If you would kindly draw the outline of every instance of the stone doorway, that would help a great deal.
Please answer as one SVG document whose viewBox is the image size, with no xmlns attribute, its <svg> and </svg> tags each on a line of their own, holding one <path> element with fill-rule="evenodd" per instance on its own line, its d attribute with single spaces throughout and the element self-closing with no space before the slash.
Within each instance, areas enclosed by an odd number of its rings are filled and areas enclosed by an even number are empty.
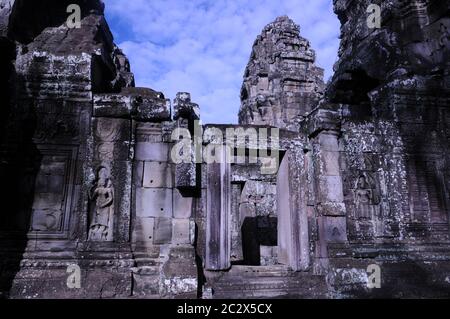
<svg viewBox="0 0 450 319">
<path fill-rule="evenodd" d="M 233 221 L 239 224 L 234 226 L 236 231 L 232 232 L 232 240 L 235 249 L 238 244 L 237 253 L 232 255 L 233 264 L 239 265 L 256 266 L 266 266 L 278 264 L 277 257 L 278 250 L 277 246 L 278 242 L 277 238 L 278 228 L 278 223 L 276 205 L 276 186 L 274 182 L 268 181 L 255 180 L 246 182 L 243 187 L 239 197 L 239 208 L 237 212 L 238 218 Z M 240 258 L 236 260 L 238 255 Z"/>
<path fill-rule="evenodd" d="M 298 158 L 301 154 L 286 152 L 282 158 L 278 174 L 267 176 L 259 174 L 260 168 L 256 164 L 253 170 L 248 164 L 242 166 L 247 174 L 240 174 L 245 171 L 239 168 L 239 165 L 213 164 L 207 166 L 207 183 L 208 187 L 206 239 L 207 243 L 206 256 L 206 269 L 215 271 L 220 270 L 228 270 L 233 266 L 282 266 L 297 271 L 305 269 L 309 266 L 309 242 L 308 221 L 304 196 L 301 189 L 302 179 L 298 165 L 302 161 Z M 296 187 L 293 187 L 292 180 L 295 180 Z"/>
<path fill-rule="evenodd" d="M 266 266 L 278 264 L 277 253 L 278 255 L 277 238 L 277 217 L 261 216 L 249 217 L 245 219 L 241 228 L 242 240 L 242 245 L 243 259 L 240 265 L 259 266 Z"/>
</svg>

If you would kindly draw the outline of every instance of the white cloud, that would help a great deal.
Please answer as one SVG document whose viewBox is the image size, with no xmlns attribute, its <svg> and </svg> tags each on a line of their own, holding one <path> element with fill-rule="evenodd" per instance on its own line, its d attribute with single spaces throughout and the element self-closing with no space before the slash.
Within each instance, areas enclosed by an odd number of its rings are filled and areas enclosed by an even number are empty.
<svg viewBox="0 0 450 319">
<path fill-rule="evenodd" d="M 335 61 L 339 42 L 339 23 L 332 11 L 332 0 L 254 0 L 244 1 L 222 0 L 135 0 L 126 2 L 122 0 L 105 0 L 107 11 L 107 18 L 120 46 L 129 57 L 138 86 L 150 87 L 163 92 L 169 98 L 173 99 L 178 91 L 190 92 L 194 101 L 200 105 L 203 123 L 236 123 L 240 103 L 239 96 L 245 67 L 254 41 L 265 25 L 271 22 L 278 16 L 288 14 L 301 28 L 301 35 L 310 40 L 317 53 L 317 64 L 326 70 L 326 80 L 332 73 L 332 66 Z"/>
</svg>

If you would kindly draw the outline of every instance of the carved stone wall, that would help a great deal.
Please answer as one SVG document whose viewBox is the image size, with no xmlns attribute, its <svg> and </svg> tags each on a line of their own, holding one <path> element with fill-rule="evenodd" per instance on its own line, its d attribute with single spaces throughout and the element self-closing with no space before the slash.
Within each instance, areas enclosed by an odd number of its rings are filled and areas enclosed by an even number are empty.
<svg viewBox="0 0 450 319">
<path fill-rule="evenodd" d="M 324 90 L 323 75 L 323 70 L 315 65 L 315 54 L 310 45 L 309 41 L 300 36 L 300 27 L 286 16 L 278 18 L 273 22 L 265 27 L 254 43 L 249 63 L 245 71 L 244 80 L 241 92 L 242 105 L 239 114 L 239 123 L 244 124 L 266 125 L 298 130 L 298 123 L 303 116 L 315 107 Z"/>
<path fill-rule="evenodd" d="M 327 89 L 325 102 L 320 106 L 334 110 L 340 119 L 341 125 L 339 136 L 340 162 L 348 232 L 348 244 L 328 245 L 329 269 L 328 279 L 337 296 L 447 296 L 449 288 L 445 280 L 449 273 L 449 224 L 447 172 L 448 142 L 445 128 L 448 124 L 445 111 L 449 104 L 448 46 L 446 40 L 448 4 L 440 1 L 401 1 L 375 2 L 381 6 L 381 28 L 369 28 L 367 22 L 369 1 L 337 1 L 333 3 L 341 23 L 341 45 L 333 79 Z M 375 263 L 381 267 L 383 276 L 380 289 L 369 291 L 365 286 L 365 267 Z"/>
<path fill-rule="evenodd" d="M 102 1 L 40 1 L 0 0 L 0 131 L 0 297 L 19 298 L 271 298 L 448 297 L 450 293 L 449 110 L 449 5 L 444 1 L 374 1 L 381 5 L 382 28 L 372 29 L 367 26 L 367 1 L 334 0 L 334 8 L 341 22 L 341 45 L 333 79 L 325 90 L 322 70 L 315 65 L 315 54 L 307 40 L 299 36 L 299 27 L 287 17 L 281 17 L 269 24 L 255 42 L 244 77 L 239 118 L 241 125 L 200 125 L 200 107 L 192 101 L 189 93 L 178 93 L 172 104 L 161 92 L 135 86 L 128 60 L 115 44 L 103 14 Z M 65 23 L 67 4 L 76 3 L 82 7 L 82 28 L 70 30 Z M 367 266 L 377 264 L 382 272 L 381 289 L 369 289 Z M 68 267 L 80 267 L 82 289 L 72 289 L 67 285 Z M 200 151 L 231 144 L 230 152 L 213 152 L 220 162 L 209 162 Z M 180 136 L 191 138 L 179 149 Z M 49 8 L 48 19 L 40 19 L 40 14 Z M 235 139 L 238 131 L 248 136 Z"/>
</svg>

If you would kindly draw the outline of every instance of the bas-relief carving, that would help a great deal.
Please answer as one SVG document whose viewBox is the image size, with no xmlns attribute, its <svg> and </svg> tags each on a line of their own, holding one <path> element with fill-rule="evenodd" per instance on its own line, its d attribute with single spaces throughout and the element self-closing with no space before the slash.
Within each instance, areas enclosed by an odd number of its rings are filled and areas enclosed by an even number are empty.
<svg viewBox="0 0 450 319">
<path fill-rule="evenodd" d="M 34 136 L 34 139 L 38 141 L 52 140 L 55 139 L 66 139 L 70 141 L 78 140 L 79 136 L 79 116 L 65 114 L 59 113 L 38 113 L 37 116 L 38 118 L 37 125 Z"/>
<path fill-rule="evenodd" d="M 355 191 L 356 215 L 357 219 L 371 219 L 374 214 L 374 206 L 379 205 L 379 199 L 377 195 L 377 191 L 374 185 L 373 178 L 371 184 L 368 180 L 367 174 L 360 175 L 356 184 Z"/>
<path fill-rule="evenodd" d="M 110 164 L 114 161 L 116 154 L 120 148 L 121 142 L 125 137 L 123 133 L 124 132 L 123 123 L 121 119 L 102 118 L 98 118 L 95 122 L 96 127 L 94 132 L 95 136 L 95 158 L 96 160 L 106 164 L 101 165 L 107 166 L 111 166 Z"/>
<path fill-rule="evenodd" d="M 385 221 L 384 211 L 382 205 L 381 183 L 379 176 L 380 172 L 377 171 L 377 166 L 375 162 L 373 154 L 364 154 L 363 159 L 363 164 L 364 170 L 360 171 L 354 185 L 354 203 L 355 211 L 354 215 L 356 222 L 356 228 L 360 235 L 364 236 L 371 235 L 378 237 L 383 237 L 387 233 L 384 225 Z"/>
<path fill-rule="evenodd" d="M 106 142 L 102 143 L 99 143 L 96 147 L 96 159 L 101 160 L 108 161 L 112 161 L 114 158 L 114 143 L 110 142 Z"/>
<path fill-rule="evenodd" d="M 289 17 L 280 17 L 275 21 L 268 25 L 254 44 L 250 61 L 245 72 L 245 78 L 241 92 L 241 106 L 239 118 L 241 124 L 253 124 L 270 125 L 290 129 L 297 130 L 296 118 L 298 114 L 302 114 L 311 109 L 323 90 L 322 71 L 314 65 L 315 57 L 308 41 L 300 36 L 300 29 Z M 290 100 L 298 92 L 308 98 L 295 105 L 296 112 L 290 111 L 283 100 Z"/>
<path fill-rule="evenodd" d="M 359 219 L 370 219 L 372 214 L 372 203 L 373 195 L 372 190 L 369 186 L 364 175 L 361 175 L 358 180 L 355 192 L 356 216 Z"/>
<path fill-rule="evenodd" d="M 440 32 L 439 41 L 439 45 L 442 47 L 449 47 L 450 45 L 450 34 L 447 27 L 444 23 L 441 23 L 440 25 L 439 34 Z"/>
<path fill-rule="evenodd" d="M 72 142 L 78 140 L 80 136 L 80 116 L 79 107 L 74 107 L 69 101 L 41 100 L 38 100 L 30 102 L 21 101 L 21 103 L 30 104 L 31 109 L 27 112 L 35 112 L 36 120 L 36 126 L 34 132 L 34 140 L 39 142 L 44 141 L 60 140 L 61 139 Z"/>
<path fill-rule="evenodd" d="M 94 241 L 113 241 L 113 229 L 114 207 L 114 189 L 107 167 L 100 167 L 97 173 L 97 179 L 93 187 L 91 188 L 89 196 L 91 205 L 91 220 L 89 230 L 89 240 Z"/>
<path fill-rule="evenodd" d="M 100 141 L 105 142 L 116 142 L 121 132 L 121 126 L 114 120 L 107 118 L 102 118 L 97 121 L 96 134 L 96 135 Z"/>
<path fill-rule="evenodd" d="M 115 143 L 119 138 L 121 131 L 121 127 L 115 119 L 105 118 L 99 118 L 96 122 L 95 136 L 97 141 L 95 147 L 94 157 L 97 162 L 98 167 L 94 184 L 89 192 L 90 208 L 90 213 L 89 232 L 88 237 L 90 241 L 113 241 L 113 235 L 114 210 L 115 202 L 114 189 L 111 177 L 111 169 L 114 158 Z"/>
<path fill-rule="evenodd" d="M 444 169 L 444 165 L 440 159 L 430 157 L 425 154 L 417 154 L 409 157 L 407 163 L 409 199 L 409 203 L 411 214 L 411 222 L 416 223 L 448 223 L 448 214 L 446 204 L 448 196 L 446 193 L 442 172 Z"/>
</svg>

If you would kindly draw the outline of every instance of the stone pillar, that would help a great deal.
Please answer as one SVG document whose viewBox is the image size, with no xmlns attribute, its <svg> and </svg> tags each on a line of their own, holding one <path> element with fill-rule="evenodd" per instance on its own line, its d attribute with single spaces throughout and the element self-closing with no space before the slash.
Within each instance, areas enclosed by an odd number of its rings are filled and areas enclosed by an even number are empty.
<svg viewBox="0 0 450 319">
<path fill-rule="evenodd" d="M 308 269 L 310 264 L 309 241 L 309 232 L 306 202 L 306 173 L 303 169 L 304 165 L 304 156 L 301 149 L 294 148 L 286 153 L 281 163 L 277 178 L 277 191 L 278 229 L 278 261 L 283 264 L 287 265 L 295 271 L 304 271 Z"/>
<path fill-rule="evenodd" d="M 346 211 L 344 201 L 342 176 L 340 172 L 339 155 L 339 116 L 335 111 L 320 109 L 311 117 L 309 131 L 313 146 L 313 155 L 315 164 L 316 190 L 316 209 L 318 217 L 319 231 L 320 237 L 319 241 L 329 243 L 342 243 L 347 242 L 347 234 Z"/>
<path fill-rule="evenodd" d="M 199 171 L 197 163 L 197 159 L 198 155 L 195 147 L 198 140 L 201 144 L 201 136 L 195 136 L 195 134 L 201 134 L 200 130 L 198 130 L 198 122 L 200 119 L 200 112 L 198 104 L 192 103 L 190 93 L 178 92 L 174 102 L 174 119 L 176 122 L 176 127 L 182 129 L 188 129 L 193 139 L 191 154 L 191 163 L 180 163 L 175 166 L 175 187 L 182 191 L 191 192 L 197 190 L 199 184 L 199 180 L 197 174 Z"/>
<path fill-rule="evenodd" d="M 292 242 L 286 234 L 290 234 L 292 226 L 290 218 L 291 208 L 289 197 L 290 192 L 289 181 L 289 162 L 286 157 L 281 163 L 277 179 L 277 199 L 278 221 L 278 260 L 280 264 L 289 264 L 289 257 L 292 250 Z"/>
<path fill-rule="evenodd" d="M 231 215 L 231 183 L 230 164 L 227 162 L 226 153 L 223 149 L 220 163 L 207 164 L 207 212 L 206 235 L 206 253 L 205 268 L 208 270 L 224 270 L 229 269 L 231 265 L 230 261 L 231 249 L 230 223 Z"/>
</svg>

